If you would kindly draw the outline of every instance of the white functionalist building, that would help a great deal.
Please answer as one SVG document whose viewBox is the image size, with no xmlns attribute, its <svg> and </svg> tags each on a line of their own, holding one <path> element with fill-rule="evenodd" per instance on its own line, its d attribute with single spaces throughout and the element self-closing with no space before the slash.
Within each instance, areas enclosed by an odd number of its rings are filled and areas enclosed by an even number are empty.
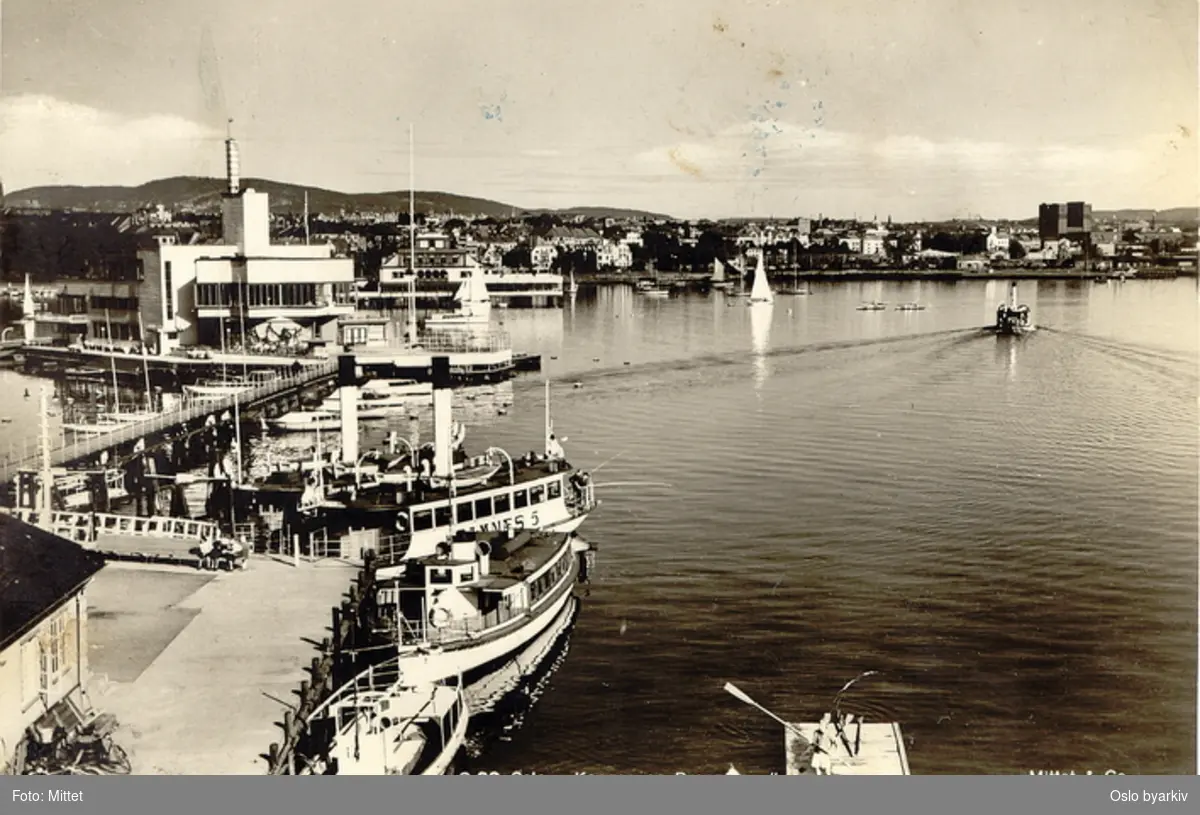
<svg viewBox="0 0 1200 815">
<path fill-rule="evenodd" d="M 354 260 L 334 257 L 333 245 L 282 245 L 270 243 L 268 194 L 240 188 L 236 142 L 226 140 L 227 189 L 222 197 L 222 242 L 218 244 L 179 245 L 171 236 L 159 236 L 156 246 L 138 252 L 143 277 L 139 289 L 139 308 L 148 347 L 166 355 L 178 348 L 202 345 L 220 349 L 223 335 L 227 344 L 255 336 L 264 322 L 287 319 L 299 326 L 298 341 L 337 342 L 338 318 L 353 314 Z"/>
</svg>

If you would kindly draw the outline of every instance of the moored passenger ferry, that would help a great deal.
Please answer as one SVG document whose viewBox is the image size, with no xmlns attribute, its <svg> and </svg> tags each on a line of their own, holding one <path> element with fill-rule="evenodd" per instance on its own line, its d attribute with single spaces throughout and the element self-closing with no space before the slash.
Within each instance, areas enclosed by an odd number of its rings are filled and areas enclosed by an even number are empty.
<svg viewBox="0 0 1200 815">
<path fill-rule="evenodd" d="M 591 546 L 573 534 L 527 531 L 485 534 L 461 533 L 437 546 L 433 553 L 388 564 L 381 563 L 377 573 L 378 629 L 395 642 L 400 669 L 436 679 L 457 675 L 476 676 L 525 645 L 545 630 L 571 601 L 576 583 L 588 581 L 595 560 Z"/>
</svg>

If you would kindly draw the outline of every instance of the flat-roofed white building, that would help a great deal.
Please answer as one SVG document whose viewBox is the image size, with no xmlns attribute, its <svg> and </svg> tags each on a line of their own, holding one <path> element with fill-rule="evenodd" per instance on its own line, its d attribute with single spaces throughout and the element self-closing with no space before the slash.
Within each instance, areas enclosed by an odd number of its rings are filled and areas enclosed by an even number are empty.
<svg viewBox="0 0 1200 815">
<path fill-rule="evenodd" d="M 222 243 L 179 245 L 171 236 L 158 237 L 156 246 L 139 251 L 142 275 L 139 291 L 139 307 L 148 346 L 166 354 L 177 348 L 197 345 L 222 346 L 223 339 L 250 337 L 264 321 L 288 319 L 300 326 L 301 339 L 337 341 L 337 318 L 353 313 L 354 260 L 334 257 L 333 245 L 271 244 L 268 194 L 239 188 L 236 142 L 226 141 L 227 188 L 222 197 Z"/>
</svg>

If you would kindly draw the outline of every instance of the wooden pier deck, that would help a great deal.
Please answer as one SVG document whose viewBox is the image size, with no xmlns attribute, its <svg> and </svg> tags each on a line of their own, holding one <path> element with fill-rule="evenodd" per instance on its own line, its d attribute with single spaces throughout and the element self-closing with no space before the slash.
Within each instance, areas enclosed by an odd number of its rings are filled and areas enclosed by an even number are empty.
<svg viewBox="0 0 1200 815">
<path fill-rule="evenodd" d="M 825 726 L 826 737 L 823 741 L 830 756 L 830 775 L 911 775 L 900 725 L 896 723 L 865 723 L 861 725 L 861 739 L 858 732 L 859 724 L 855 722 L 846 726 L 845 733 L 850 749 L 830 724 Z M 800 735 L 785 729 L 784 733 L 787 775 L 814 775 L 810 762 L 810 746 L 820 725 L 816 723 L 794 723 L 793 727 L 800 731 Z"/>
</svg>

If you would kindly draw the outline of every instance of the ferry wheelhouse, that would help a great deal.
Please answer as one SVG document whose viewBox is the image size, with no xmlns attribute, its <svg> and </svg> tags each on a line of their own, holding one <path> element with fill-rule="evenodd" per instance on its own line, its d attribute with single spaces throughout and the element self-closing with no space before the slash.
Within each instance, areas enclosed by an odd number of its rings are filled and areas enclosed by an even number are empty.
<svg viewBox="0 0 1200 815">
<path fill-rule="evenodd" d="M 471 712 L 467 703 L 461 681 L 410 680 L 394 659 L 369 668 L 340 688 L 307 719 L 309 742 L 329 745 L 325 750 L 312 750 L 316 755 L 304 756 L 304 766 L 298 774 L 353 775 L 443 775 L 450 771 L 454 760 L 464 743 Z"/>
</svg>

